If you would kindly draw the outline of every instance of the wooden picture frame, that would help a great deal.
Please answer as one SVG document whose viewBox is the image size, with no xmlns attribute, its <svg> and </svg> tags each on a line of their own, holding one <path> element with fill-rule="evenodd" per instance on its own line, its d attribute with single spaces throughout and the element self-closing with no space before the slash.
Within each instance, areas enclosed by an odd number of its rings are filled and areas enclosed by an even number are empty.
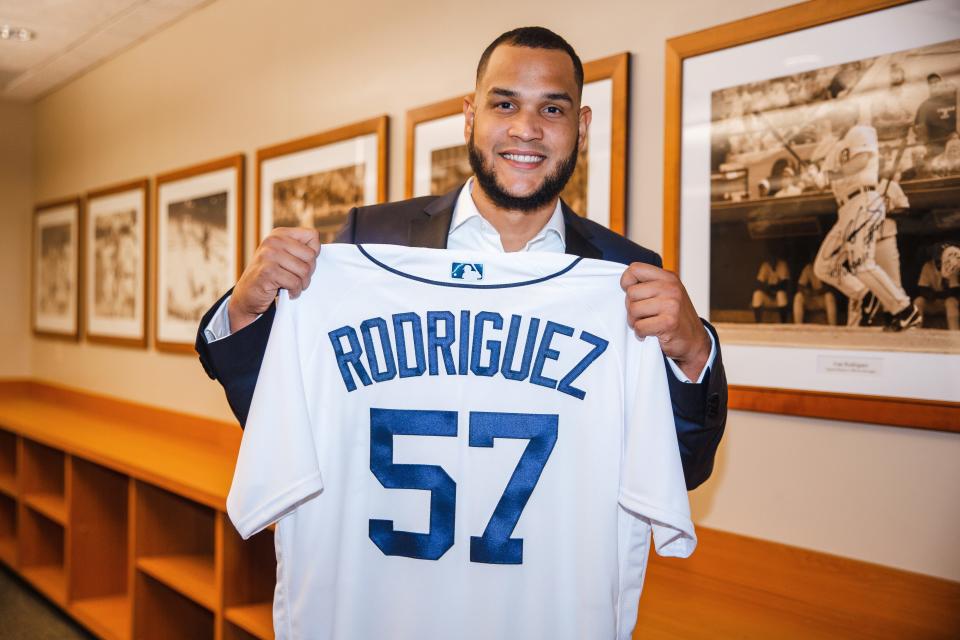
<svg viewBox="0 0 960 640">
<path fill-rule="evenodd" d="M 32 228 L 31 299 L 31 325 L 35 336 L 77 341 L 80 335 L 83 243 L 81 231 L 83 215 L 83 202 L 79 196 L 68 197 L 35 205 Z"/>
<path fill-rule="evenodd" d="M 243 266 L 244 178 L 245 155 L 237 154 L 158 175 L 154 182 L 153 272 L 153 328 L 154 342 L 158 350 L 177 353 L 193 353 L 196 334 L 202 314 L 210 307 L 239 279 Z M 170 217 L 175 218 L 176 233 L 170 233 Z"/>
<path fill-rule="evenodd" d="M 94 190 L 87 193 L 84 221 L 84 244 L 87 249 L 84 259 L 84 334 L 87 341 L 115 346 L 147 348 L 148 238 L 150 228 L 149 179 L 143 178 Z"/>
<path fill-rule="evenodd" d="M 387 198 L 388 176 L 388 140 L 389 118 L 384 115 L 378 117 L 260 149 L 256 155 L 256 204 L 255 225 L 258 243 L 266 237 L 274 226 L 305 226 L 309 220 L 321 233 L 321 242 L 330 242 L 352 207 L 385 202 Z M 276 207 L 284 206 L 283 219 L 290 222 L 275 222 Z M 334 192 L 339 185 L 341 193 Z M 318 214 L 317 209 L 326 210 Z"/>
<path fill-rule="evenodd" d="M 630 54 L 622 53 L 584 63 L 584 93 L 582 103 L 594 109 L 594 120 L 586 152 L 581 153 L 577 170 L 561 197 L 578 213 L 584 215 L 582 202 L 586 204 L 586 216 L 621 234 L 626 234 L 626 188 L 630 85 Z M 406 148 L 405 197 L 410 198 L 425 195 L 437 195 L 461 183 L 472 174 L 467 160 L 463 138 L 463 95 L 407 111 L 406 119 Z M 603 169 L 584 176 L 582 169 L 587 162 Z"/>
<path fill-rule="evenodd" d="M 934 37 L 951 30 L 944 0 L 909 3 L 893 0 L 814 0 L 671 39 L 666 44 L 664 215 L 664 266 L 680 273 L 700 314 L 710 310 L 710 273 L 715 269 L 710 251 L 712 227 L 717 223 L 711 196 L 711 137 L 702 130 L 716 118 L 709 93 L 754 83 L 790 80 L 790 75 L 870 61 L 923 46 L 952 42 L 955 37 Z M 955 380 L 960 354 L 904 354 L 894 351 L 839 349 L 816 345 L 810 348 L 741 344 L 726 338 L 719 326 L 729 384 L 729 408 L 960 432 L 960 407 Z M 887 43 L 869 49 L 866 38 L 844 37 L 842 33 L 874 33 L 885 24 L 891 25 L 890 33 L 902 33 L 908 45 Z M 824 100 L 853 97 L 855 82 L 835 93 L 832 86 Z M 742 69 L 736 60 L 760 60 L 755 68 Z M 821 50 L 809 50 L 814 38 Z M 759 119 L 757 110 L 743 112 Z M 926 380 L 933 390 L 920 390 Z M 780 74 L 766 71 L 780 65 Z M 831 370 L 830 361 L 842 366 Z"/>
</svg>

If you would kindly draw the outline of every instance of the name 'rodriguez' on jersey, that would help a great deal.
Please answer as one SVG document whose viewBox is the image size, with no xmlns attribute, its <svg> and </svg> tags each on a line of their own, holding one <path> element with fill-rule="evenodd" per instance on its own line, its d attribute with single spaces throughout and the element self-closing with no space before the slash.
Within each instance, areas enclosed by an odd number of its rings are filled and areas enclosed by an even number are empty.
<svg viewBox="0 0 960 640">
<path fill-rule="evenodd" d="M 244 539 L 276 521 L 277 582 L 274 599 L 274 630 L 277 639 L 331 640 L 456 638 L 460 640 L 630 640 L 651 545 L 661 555 L 686 557 L 696 547 L 662 353 L 656 338 L 637 339 L 627 321 L 620 280 L 623 265 L 560 254 L 493 254 L 379 245 L 325 245 L 320 252 L 311 286 L 296 299 L 281 291 L 226 505 L 231 520 Z"/>
<path fill-rule="evenodd" d="M 512 314 L 507 322 L 501 312 L 481 311 L 473 316 L 470 310 L 462 310 L 456 315 L 450 311 L 404 312 L 391 315 L 390 322 L 381 317 L 368 318 L 360 323 L 358 328 L 346 325 L 329 332 L 339 371 L 348 392 L 357 390 L 356 378 L 365 386 L 394 379 L 421 376 L 452 375 L 501 376 L 509 380 L 524 381 L 556 390 L 582 400 L 587 393 L 573 384 L 607 349 L 609 341 L 584 330 L 579 331 L 563 323 Z M 587 352 L 567 371 L 558 379 L 544 373 L 548 362 L 560 360 L 560 349 L 580 349 L 587 346 Z M 521 328 L 525 337 L 518 355 Z M 545 328 L 538 335 L 538 329 L 543 324 Z"/>
</svg>

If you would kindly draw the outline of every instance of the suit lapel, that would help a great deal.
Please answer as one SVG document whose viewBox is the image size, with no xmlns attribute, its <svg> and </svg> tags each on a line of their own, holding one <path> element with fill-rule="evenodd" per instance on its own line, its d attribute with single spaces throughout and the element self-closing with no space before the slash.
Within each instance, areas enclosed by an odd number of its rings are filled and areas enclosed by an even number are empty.
<svg viewBox="0 0 960 640">
<path fill-rule="evenodd" d="M 566 253 L 586 258 L 600 259 L 603 253 L 590 241 L 593 235 L 583 222 L 582 218 L 575 213 L 561 200 L 561 207 L 565 224 L 565 235 Z"/>
<path fill-rule="evenodd" d="M 446 248 L 448 235 L 454 209 L 459 193 L 463 186 L 430 201 L 420 214 L 411 221 L 409 227 L 408 246 L 430 248 Z"/>
</svg>

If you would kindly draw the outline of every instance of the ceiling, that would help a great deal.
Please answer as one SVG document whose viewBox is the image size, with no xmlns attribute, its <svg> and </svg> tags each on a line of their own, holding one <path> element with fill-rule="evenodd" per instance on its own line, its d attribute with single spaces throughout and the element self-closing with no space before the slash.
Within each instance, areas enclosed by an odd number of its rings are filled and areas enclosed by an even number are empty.
<svg viewBox="0 0 960 640">
<path fill-rule="evenodd" d="M 182 16 L 213 0 L 0 0 L 0 25 L 28 28 L 36 33 L 32 41 L 0 40 L 0 99 L 32 101 L 54 90 L 99 64 L 162 29 Z"/>
</svg>

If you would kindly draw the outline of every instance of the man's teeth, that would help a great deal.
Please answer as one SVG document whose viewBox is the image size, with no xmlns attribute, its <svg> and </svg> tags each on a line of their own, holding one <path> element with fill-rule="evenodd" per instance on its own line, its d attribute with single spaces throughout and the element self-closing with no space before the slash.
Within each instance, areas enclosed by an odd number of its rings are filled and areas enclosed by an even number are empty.
<svg viewBox="0 0 960 640">
<path fill-rule="evenodd" d="M 532 155 L 528 155 L 512 154 L 507 153 L 502 154 L 504 158 L 514 161 L 524 163 L 538 163 L 544 160 L 543 156 Z"/>
</svg>

